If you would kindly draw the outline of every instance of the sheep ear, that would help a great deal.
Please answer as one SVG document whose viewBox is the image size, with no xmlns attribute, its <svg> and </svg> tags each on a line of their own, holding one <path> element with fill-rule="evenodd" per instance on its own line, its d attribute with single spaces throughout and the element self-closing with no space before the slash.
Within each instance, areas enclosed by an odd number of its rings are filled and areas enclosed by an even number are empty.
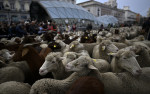
<svg viewBox="0 0 150 94">
<path fill-rule="evenodd" d="M 88 67 L 89 69 L 98 70 L 97 68 L 92 65 L 88 65 Z"/>
<path fill-rule="evenodd" d="M 29 49 L 25 48 L 24 48 L 22 52 L 22 57 L 26 55 L 29 51 Z"/>
</svg>

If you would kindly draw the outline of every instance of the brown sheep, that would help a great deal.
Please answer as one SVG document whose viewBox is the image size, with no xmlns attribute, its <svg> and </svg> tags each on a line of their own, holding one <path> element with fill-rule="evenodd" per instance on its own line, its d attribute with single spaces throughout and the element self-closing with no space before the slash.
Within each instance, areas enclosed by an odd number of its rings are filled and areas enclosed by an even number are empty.
<svg viewBox="0 0 150 94">
<path fill-rule="evenodd" d="M 104 91 L 104 85 L 101 81 L 94 77 L 81 77 L 75 81 L 72 85 L 71 87 L 66 94 L 105 94 Z"/>
<path fill-rule="evenodd" d="M 38 79 L 42 78 L 41 77 L 39 74 L 39 68 L 41 67 L 45 60 L 46 55 L 50 52 L 48 51 L 52 51 L 48 48 L 47 48 L 43 50 L 42 49 L 40 54 L 36 51 L 34 47 L 30 46 L 25 46 L 25 47 L 22 45 L 21 45 L 18 50 L 15 54 L 13 58 L 13 61 L 17 62 L 18 61 L 27 61 L 28 64 L 32 72 L 33 76 L 33 79 L 32 77 L 30 78 L 34 80 L 31 81 L 31 83 Z"/>
</svg>

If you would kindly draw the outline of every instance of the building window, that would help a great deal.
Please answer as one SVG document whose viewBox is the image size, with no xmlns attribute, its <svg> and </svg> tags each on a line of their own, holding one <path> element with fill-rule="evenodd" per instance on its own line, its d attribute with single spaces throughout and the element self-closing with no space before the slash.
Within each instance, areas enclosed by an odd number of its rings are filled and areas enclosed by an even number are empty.
<svg viewBox="0 0 150 94">
<path fill-rule="evenodd" d="M 21 10 L 24 11 L 25 9 L 24 8 L 24 4 L 21 4 Z"/>
<path fill-rule="evenodd" d="M 90 12 L 90 9 L 88 9 L 88 12 Z"/>
<path fill-rule="evenodd" d="M 97 16 L 101 16 L 99 14 L 100 10 L 99 7 L 97 11 Z"/>
<path fill-rule="evenodd" d="M 4 9 L 3 2 L 0 2 L 0 10 Z"/>
<path fill-rule="evenodd" d="M 14 4 L 14 3 L 9 4 L 11 5 L 11 9 L 14 10 L 15 9 Z"/>
</svg>

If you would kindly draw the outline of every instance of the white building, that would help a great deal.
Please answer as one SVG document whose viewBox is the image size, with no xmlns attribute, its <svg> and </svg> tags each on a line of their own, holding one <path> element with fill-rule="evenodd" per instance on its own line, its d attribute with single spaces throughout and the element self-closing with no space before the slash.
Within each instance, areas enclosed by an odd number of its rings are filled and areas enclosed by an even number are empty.
<svg viewBox="0 0 150 94">
<path fill-rule="evenodd" d="M 103 3 L 110 6 L 114 8 L 117 8 L 117 4 L 116 0 L 108 0 L 110 1 Z"/>
<path fill-rule="evenodd" d="M 132 22 L 130 23 L 134 22 L 138 21 L 137 20 L 138 13 L 136 13 L 132 11 L 131 11 L 129 6 L 124 6 L 125 16 L 124 22 Z"/>
<path fill-rule="evenodd" d="M 0 21 L 9 21 L 7 22 L 15 21 L 26 20 L 30 18 L 29 13 L 30 8 L 29 8 L 31 0 L 0 0 Z"/>
<path fill-rule="evenodd" d="M 108 0 L 110 1 L 104 4 L 93 0 L 91 0 L 89 1 L 84 2 L 77 4 L 77 5 L 81 6 L 90 12 L 97 17 L 105 15 L 111 15 L 115 17 L 119 20 L 120 23 L 123 23 L 124 21 L 124 12 L 125 14 L 124 10 L 120 9 L 117 9 L 117 5 L 116 0 Z"/>
</svg>

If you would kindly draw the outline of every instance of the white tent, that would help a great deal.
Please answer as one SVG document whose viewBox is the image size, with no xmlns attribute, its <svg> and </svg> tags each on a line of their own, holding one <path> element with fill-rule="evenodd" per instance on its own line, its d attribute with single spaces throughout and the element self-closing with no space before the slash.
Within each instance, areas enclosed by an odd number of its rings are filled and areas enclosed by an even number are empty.
<svg viewBox="0 0 150 94">
<path fill-rule="evenodd" d="M 105 27 L 109 25 L 107 24 L 113 24 L 113 25 L 117 23 L 118 23 L 118 19 L 116 17 L 109 15 L 105 15 L 103 16 L 97 17 L 97 19 L 100 25 L 102 22 Z"/>
</svg>

